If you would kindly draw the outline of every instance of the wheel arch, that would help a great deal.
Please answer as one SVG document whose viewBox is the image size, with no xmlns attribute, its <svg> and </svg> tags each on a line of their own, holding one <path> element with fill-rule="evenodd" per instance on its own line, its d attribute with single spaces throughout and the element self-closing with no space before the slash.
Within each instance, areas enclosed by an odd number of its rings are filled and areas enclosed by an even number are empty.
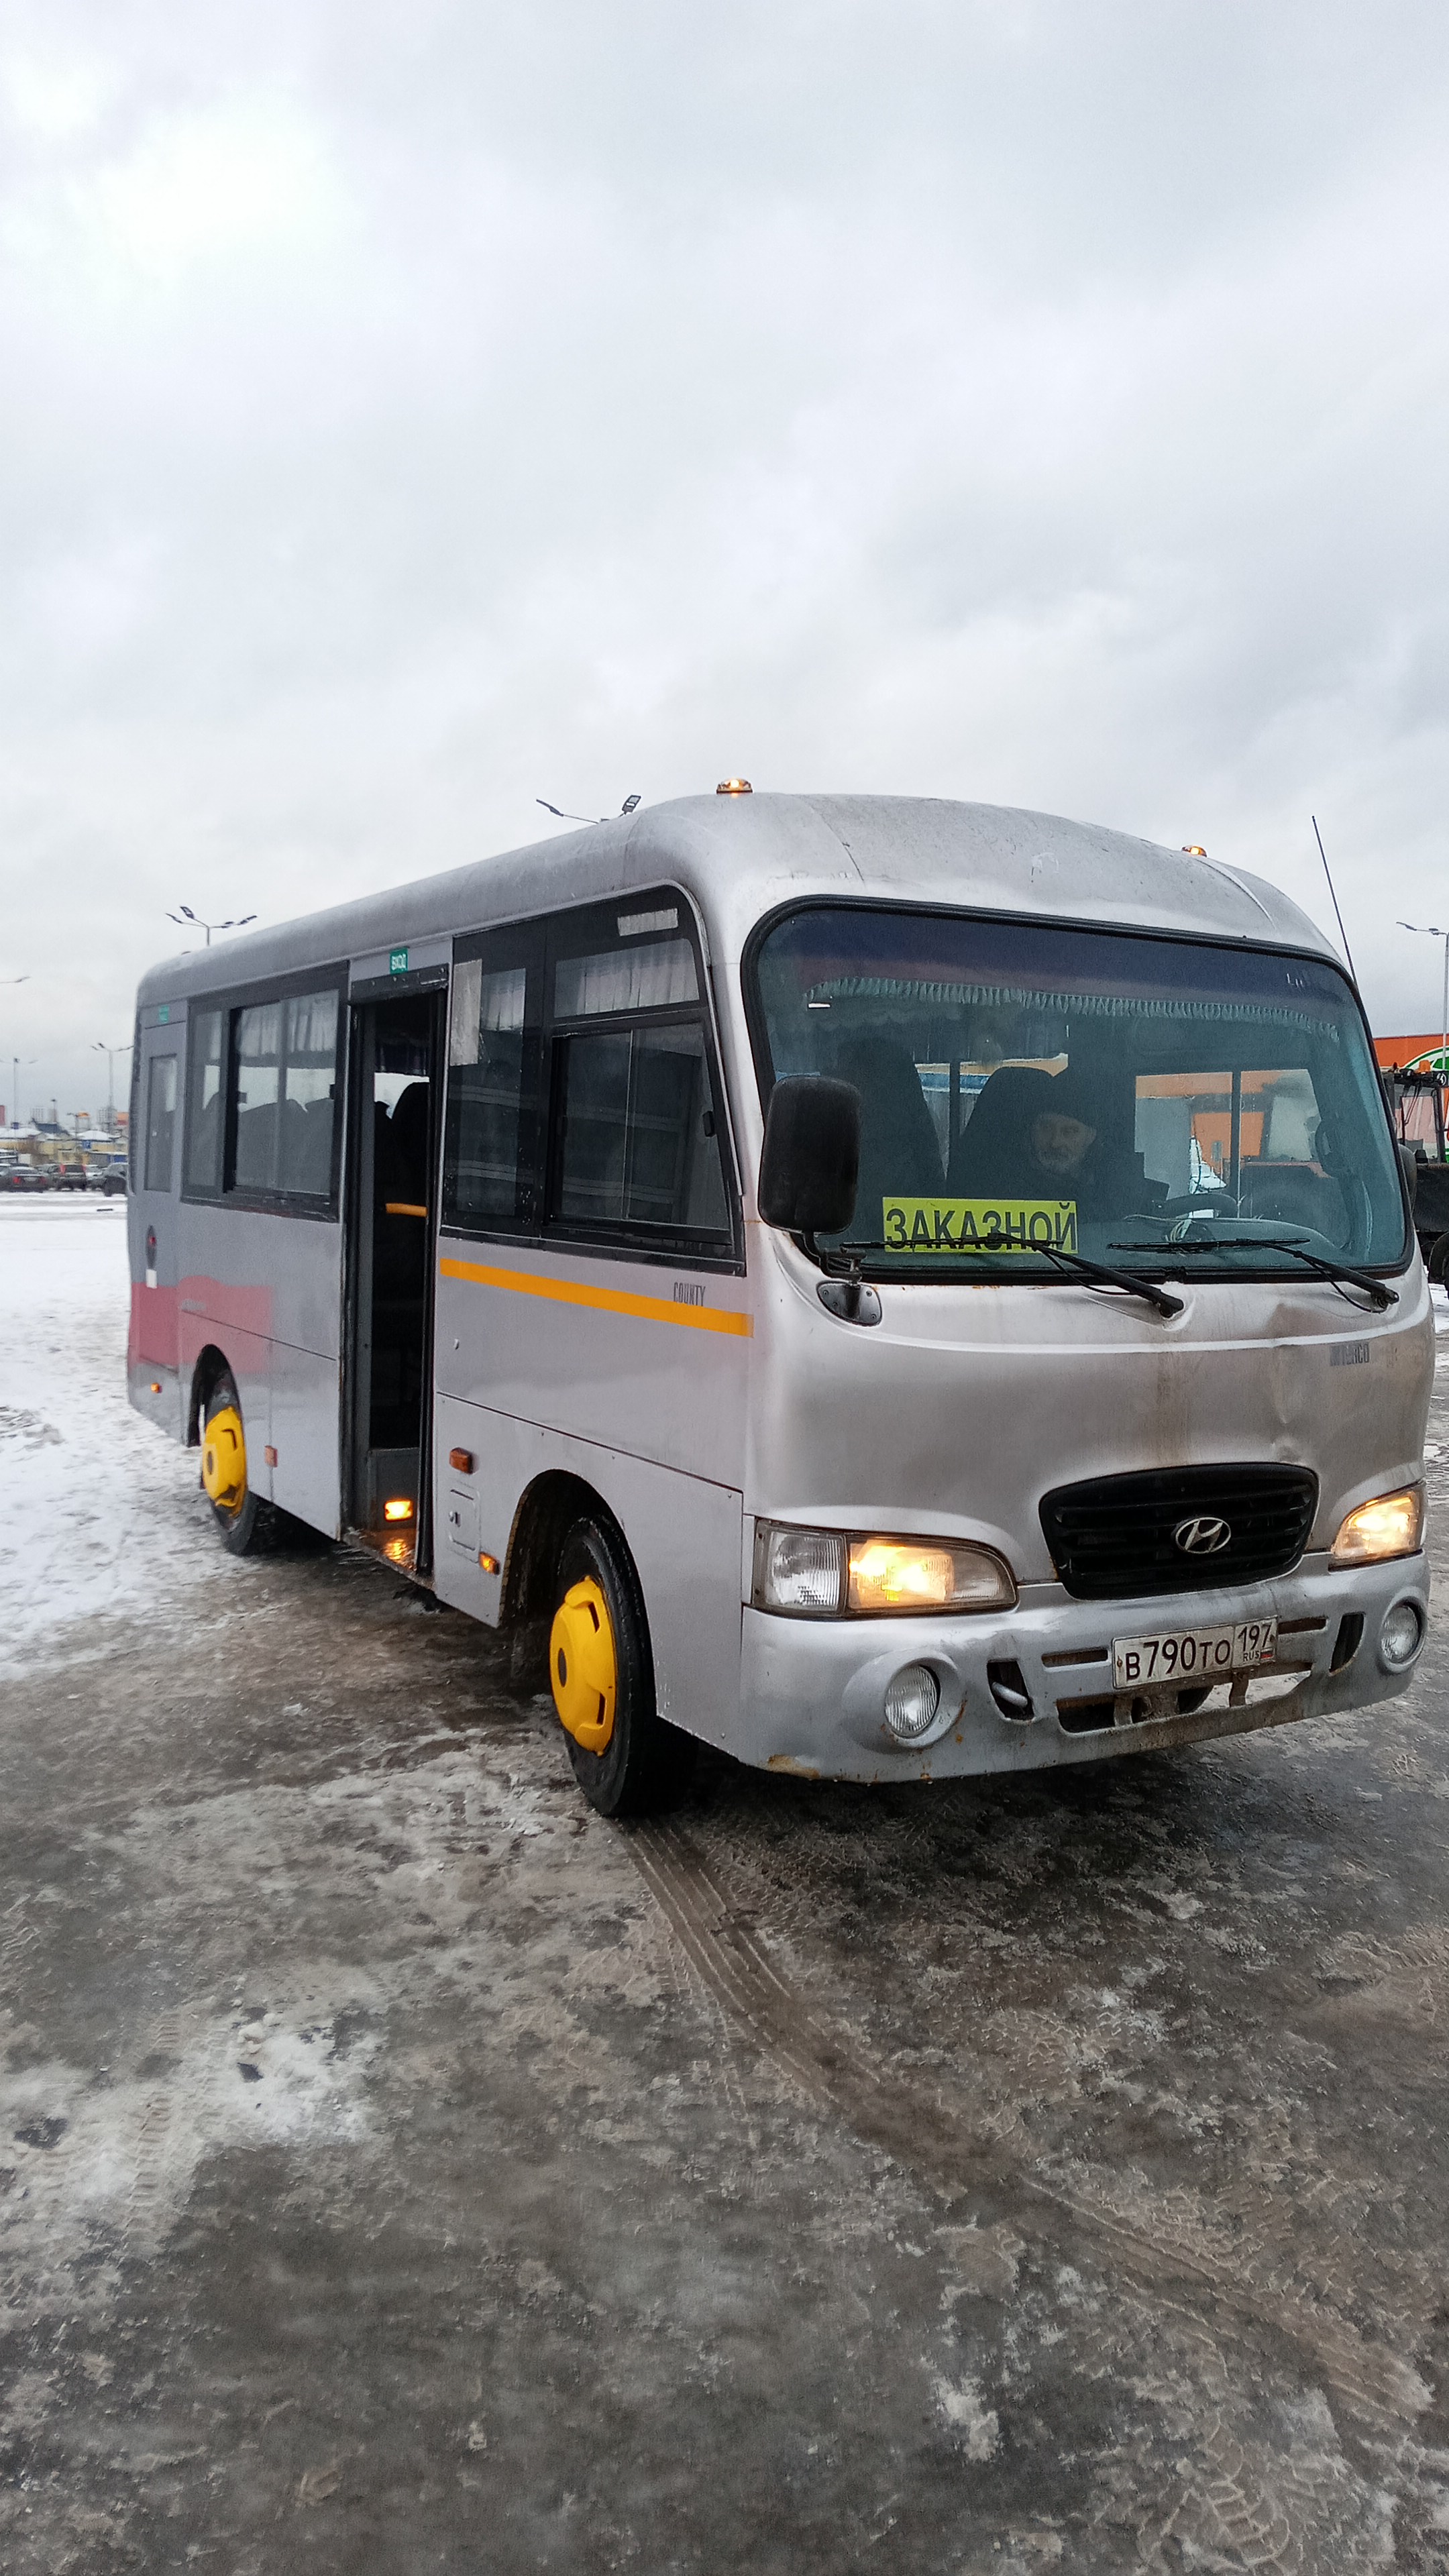
<svg viewBox="0 0 1449 2576">
<path fill-rule="evenodd" d="M 552 1588 L 567 1531 L 581 1518 L 592 1518 L 605 1526 L 622 1550 L 638 1588 L 638 1571 L 617 1515 L 593 1485 L 568 1471 L 553 1469 L 540 1474 L 525 1488 L 516 1508 L 504 1558 L 500 1623 L 507 1628 L 550 1616 L 555 1605 Z"/>
<path fill-rule="evenodd" d="M 186 1446 L 198 1446 L 200 1442 L 200 1424 L 206 1405 L 220 1377 L 231 1372 L 231 1364 L 224 1353 L 216 1345 L 206 1345 L 199 1354 L 193 1368 L 188 1403 Z"/>
</svg>

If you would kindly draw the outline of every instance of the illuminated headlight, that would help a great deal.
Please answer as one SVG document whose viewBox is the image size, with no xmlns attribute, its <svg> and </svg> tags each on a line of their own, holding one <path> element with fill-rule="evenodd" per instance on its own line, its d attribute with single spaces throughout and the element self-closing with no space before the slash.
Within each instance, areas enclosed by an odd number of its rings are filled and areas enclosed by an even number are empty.
<svg viewBox="0 0 1449 2576">
<path fill-rule="evenodd" d="M 1415 1554 L 1421 1546 L 1424 1521 L 1424 1488 L 1416 1484 L 1360 1505 L 1343 1520 L 1330 1551 L 1331 1565 L 1359 1565 Z"/>
<path fill-rule="evenodd" d="M 1017 1597 L 1014 1579 L 1004 1561 L 989 1550 L 963 1542 L 843 1534 L 756 1521 L 753 1603 L 759 1609 L 800 1616 L 886 1615 L 977 1612 L 1013 1607 Z"/>
</svg>

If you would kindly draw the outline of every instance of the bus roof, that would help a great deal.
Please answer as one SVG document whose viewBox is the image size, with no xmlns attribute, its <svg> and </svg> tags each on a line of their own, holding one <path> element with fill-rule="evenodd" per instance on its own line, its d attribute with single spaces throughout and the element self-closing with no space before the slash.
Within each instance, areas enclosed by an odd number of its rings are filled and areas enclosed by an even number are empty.
<svg viewBox="0 0 1449 2576">
<path fill-rule="evenodd" d="M 696 901 L 716 955 L 737 949 L 757 920 L 794 900 L 870 897 L 1287 947 L 1339 961 L 1335 950 L 1311 919 L 1267 882 L 1225 865 L 1106 829 L 1028 810 L 928 798 L 757 793 L 684 797 L 465 865 L 158 964 L 142 979 L 141 1007 L 389 950 L 670 881 Z"/>
</svg>

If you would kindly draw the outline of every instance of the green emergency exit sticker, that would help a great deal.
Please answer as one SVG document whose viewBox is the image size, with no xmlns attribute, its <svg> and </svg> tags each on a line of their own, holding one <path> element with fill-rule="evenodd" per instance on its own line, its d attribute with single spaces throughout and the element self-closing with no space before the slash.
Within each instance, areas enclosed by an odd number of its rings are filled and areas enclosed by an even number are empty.
<svg viewBox="0 0 1449 2576">
<path fill-rule="evenodd" d="M 408 971 L 409 951 L 407 947 L 393 948 L 389 956 L 389 970 L 392 975 L 402 975 Z"/>
</svg>

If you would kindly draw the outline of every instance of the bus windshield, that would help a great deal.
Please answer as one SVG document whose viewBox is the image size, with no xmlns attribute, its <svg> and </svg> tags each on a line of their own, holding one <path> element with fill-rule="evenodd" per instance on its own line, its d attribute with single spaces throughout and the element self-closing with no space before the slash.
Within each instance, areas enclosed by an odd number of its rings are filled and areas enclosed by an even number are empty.
<svg viewBox="0 0 1449 2576">
<path fill-rule="evenodd" d="M 1379 1269 L 1403 1267 L 1412 1239 L 1383 1095 L 1359 1009 L 1347 982 L 1329 963 L 1280 952 L 1147 935 L 856 904 L 808 905 L 773 923 L 754 946 L 747 977 L 764 1091 L 782 1075 L 823 1074 L 853 1083 L 861 1098 L 861 1162 L 854 1219 L 841 1238 L 875 1275 L 1059 1277 L 1067 1253 L 1144 1273 L 1182 1275 L 1190 1248 L 1192 1277 L 1294 1274 L 1292 1246 L 1319 1258 Z"/>
</svg>

